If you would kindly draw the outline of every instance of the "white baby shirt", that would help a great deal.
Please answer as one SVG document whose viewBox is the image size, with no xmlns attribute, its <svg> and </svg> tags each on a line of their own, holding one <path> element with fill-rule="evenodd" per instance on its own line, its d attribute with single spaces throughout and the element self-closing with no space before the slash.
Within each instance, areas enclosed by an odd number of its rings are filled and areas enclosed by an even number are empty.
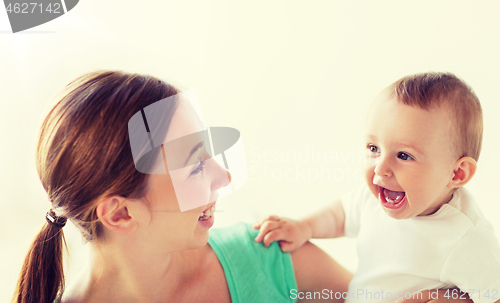
<svg viewBox="0 0 500 303">
<path fill-rule="evenodd" d="M 358 270 L 349 286 L 347 303 L 358 302 L 392 302 L 404 296 L 409 297 L 411 293 L 423 290 L 458 287 L 463 291 L 467 291 L 474 302 L 494 302 L 500 299 L 500 248 L 492 226 L 485 218 L 468 191 L 462 187 L 458 189 L 451 200 L 432 215 L 399 220 L 392 218 L 384 212 L 380 203 L 373 195 L 368 187 L 364 185 L 341 198 L 346 216 L 345 221 L 345 232 L 347 237 L 358 237 L 357 248 L 359 260 Z"/>
</svg>

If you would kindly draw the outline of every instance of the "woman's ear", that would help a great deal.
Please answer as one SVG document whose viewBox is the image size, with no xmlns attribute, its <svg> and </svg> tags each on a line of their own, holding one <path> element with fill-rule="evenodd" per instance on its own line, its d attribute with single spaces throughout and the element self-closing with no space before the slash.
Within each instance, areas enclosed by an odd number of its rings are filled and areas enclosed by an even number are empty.
<svg viewBox="0 0 500 303">
<path fill-rule="evenodd" d="M 130 211 L 127 205 L 129 201 L 123 197 L 116 195 L 105 198 L 99 203 L 96 209 L 97 215 L 99 219 L 104 226 L 110 230 L 118 232 L 123 234 L 127 234 L 133 231 L 136 227 L 137 223 Z"/>
<path fill-rule="evenodd" d="M 457 188 L 463 186 L 471 180 L 475 173 L 477 168 L 477 162 L 473 158 L 469 157 L 462 157 L 455 163 L 452 178 L 449 183 L 448 186 L 453 188 Z"/>
</svg>

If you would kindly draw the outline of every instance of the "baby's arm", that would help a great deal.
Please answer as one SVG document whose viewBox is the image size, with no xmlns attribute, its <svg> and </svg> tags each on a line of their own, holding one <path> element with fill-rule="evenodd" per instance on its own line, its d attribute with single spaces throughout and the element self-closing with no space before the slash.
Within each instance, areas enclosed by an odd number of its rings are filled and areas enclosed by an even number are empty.
<svg viewBox="0 0 500 303">
<path fill-rule="evenodd" d="M 283 252 L 289 252 L 293 251 L 302 245 L 311 238 L 335 238 L 344 236 L 344 231 L 345 213 L 341 201 L 337 200 L 327 207 L 316 213 L 302 220 L 295 220 L 287 218 L 275 216 L 270 216 L 256 222 L 252 228 L 256 229 L 260 228 L 259 233 L 255 239 L 258 242 L 264 241 L 264 245 L 267 247 L 274 241 L 278 241 Z"/>
</svg>

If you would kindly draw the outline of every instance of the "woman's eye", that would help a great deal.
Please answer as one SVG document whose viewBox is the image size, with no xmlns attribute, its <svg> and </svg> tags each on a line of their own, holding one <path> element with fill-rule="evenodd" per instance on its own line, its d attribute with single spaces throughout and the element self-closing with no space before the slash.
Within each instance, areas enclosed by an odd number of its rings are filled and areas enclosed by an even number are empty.
<svg viewBox="0 0 500 303">
<path fill-rule="evenodd" d="M 367 148 L 371 151 L 369 152 L 375 153 L 380 152 L 378 147 L 374 145 L 368 145 Z"/>
<path fill-rule="evenodd" d="M 202 172 L 204 168 L 205 163 L 205 159 L 204 161 L 201 161 L 196 169 L 192 171 L 191 175 L 197 174 Z"/>
<path fill-rule="evenodd" d="M 399 152 L 397 156 L 399 156 L 397 157 L 403 160 L 414 160 L 413 157 L 408 154 L 403 152 Z"/>
</svg>

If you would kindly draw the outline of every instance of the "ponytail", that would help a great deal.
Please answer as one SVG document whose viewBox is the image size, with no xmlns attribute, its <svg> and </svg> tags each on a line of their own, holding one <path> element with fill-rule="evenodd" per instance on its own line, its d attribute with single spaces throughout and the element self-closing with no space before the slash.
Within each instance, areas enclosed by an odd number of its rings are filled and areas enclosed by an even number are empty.
<svg viewBox="0 0 500 303">
<path fill-rule="evenodd" d="M 41 124 L 36 154 L 36 166 L 39 178 L 53 207 L 59 211 L 63 217 L 57 216 L 53 211 L 49 211 L 46 216 L 47 222 L 36 237 L 25 259 L 12 300 L 18 303 L 51 303 L 60 299 L 64 288 L 63 262 L 62 261 L 64 237 L 62 229 L 68 217 L 80 230 L 85 240 L 92 241 L 103 238 L 103 227 L 96 216 L 96 205 L 101 197 L 116 195 L 133 199 L 141 199 L 147 194 L 147 176 L 136 169 L 130 145 L 128 123 L 133 116 L 144 108 L 158 101 L 179 93 L 179 89 L 152 76 L 114 71 L 103 70 L 88 73 L 72 81 L 57 94 L 53 106 Z M 171 121 L 178 104 L 178 100 L 172 100 L 168 112 L 162 117 L 167 121 Z"/>
<path fill-rule="evenodd" d="M 36 237 L 30 248 L 23 265 L 14 295 L 13 301 L 19 303 L 52 303 L 56 299 L 60 299 L 64 286 L 63 261 L 62 263 L 63 244 L 67 248 L 62 228 L 53 224 L 45 223 L 42 229 Z"/>
</svg>

